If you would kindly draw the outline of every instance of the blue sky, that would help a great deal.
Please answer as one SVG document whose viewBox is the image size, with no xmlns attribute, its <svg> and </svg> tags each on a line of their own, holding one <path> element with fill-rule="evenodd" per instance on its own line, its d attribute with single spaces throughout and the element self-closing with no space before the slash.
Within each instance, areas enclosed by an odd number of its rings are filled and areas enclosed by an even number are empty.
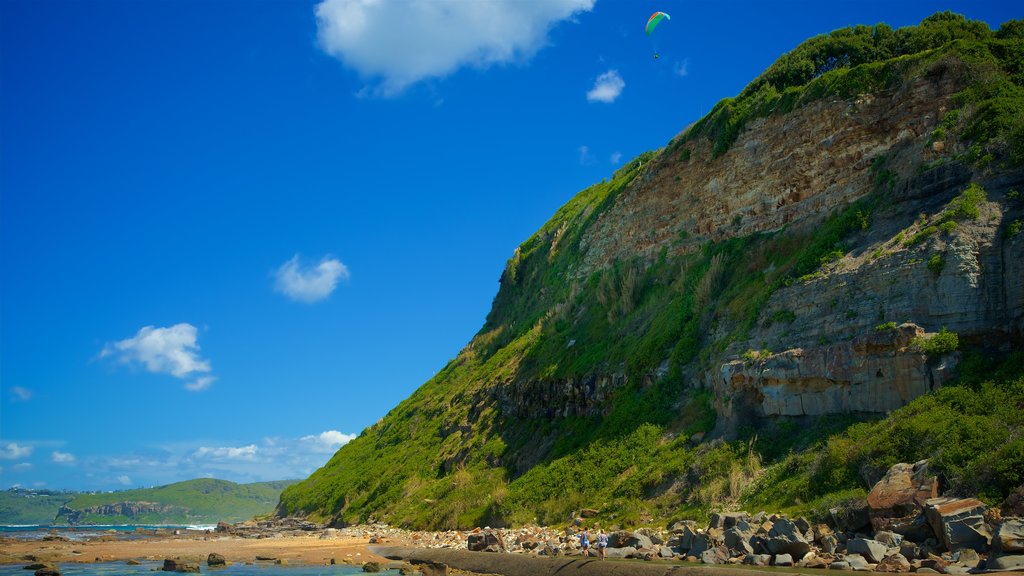
<svg viewBox="0 0 1024 576">
<path fill-rule="evenodd" d="M 0 0 L 0 486 L 103 490 L 156 485 L 208 475 L 241 482 L 304 477 L 445 365 L 483 324 L 507 257 L 565 201 L 643 151 L 659 148 L 723 97 L 734 95 L 779 56 L 811 36 L 856 23 L 906 26 L 947 8 L 995 26 L 1023 12 L 1002 1 L 727 2 L 664 0 L 223 1 L 94 1 Z M 642 29 L 655 9 L 672 15 L 648 38 Z"/>
</svg>

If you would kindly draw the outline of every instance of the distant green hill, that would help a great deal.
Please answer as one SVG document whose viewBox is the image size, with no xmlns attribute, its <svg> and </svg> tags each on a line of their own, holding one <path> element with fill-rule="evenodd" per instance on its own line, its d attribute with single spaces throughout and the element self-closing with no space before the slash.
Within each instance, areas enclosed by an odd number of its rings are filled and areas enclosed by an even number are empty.
<svg viewBox="0 0 1024 576">
<path fill-rule="evenodd" d="M 5 525 L 47 524 L 52 522 L 58 511 L 64 503 L 74 498 L 79 493 L 71 492 L 63 492 L 35 491 L 14 488 L 0 492 L 0 524 Z"/>
<path fill-rule="evenodd" d="M 278 501 L 281 491 L 295 481 L 282 481 L 242 484 L 216 479 L 196 479 L 154 488 L 102 493 L 39 493 L 22 490 L 11 490 L 0 493 L 0 524 L 119 524 L 180 524 L 215 523 L 219 521 L 236 522 L 271 513 Z"/>
<path fill-rule="evenodd" d="M 154 488 L 109 493 L 81 494 L 65 504 L 60 510 L 56 519 L 57 523 L 87 524 L 92 523 L 142 523 L 149 524 L 172 523 L 192 524 L 197 523 L 236 522 L 272 512 L 283 489 L 295 481 L 284 481 L 244 484 L 237 484 L 229 481 L 212 479 L 197 479 Z"/>
</svg>

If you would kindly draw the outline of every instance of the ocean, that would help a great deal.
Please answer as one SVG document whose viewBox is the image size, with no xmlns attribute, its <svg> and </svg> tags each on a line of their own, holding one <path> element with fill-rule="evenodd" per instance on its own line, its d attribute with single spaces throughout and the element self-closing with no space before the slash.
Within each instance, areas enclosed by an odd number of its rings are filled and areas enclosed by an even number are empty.
<svg viewBox="0 0 1024 576">
<path fill-rule="evenodd" d="M 151 535 L 153 530 L 188 530 L 199 531 L 214 530 L 216 525 L 125 525 L 80 525 L 76 526 L 62 525 L 0 525 L 0 537 L 14 538 L 25 540 L 40 540 L 49 535 L 54 535 L 63 537 L 73 541 L 82 540 L 116 532 L 121 539 L 141 538 Z"/>
</svg>

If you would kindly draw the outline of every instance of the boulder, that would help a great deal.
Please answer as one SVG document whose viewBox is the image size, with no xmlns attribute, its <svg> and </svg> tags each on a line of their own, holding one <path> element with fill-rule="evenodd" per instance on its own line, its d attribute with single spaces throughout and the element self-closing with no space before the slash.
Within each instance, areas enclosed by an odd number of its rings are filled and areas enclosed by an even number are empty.
<svg viewBox="0 0 1024 576">
<path fill-rule="evenodd" d="M 486 530 L 476 534 L 470 534 L 467 541 L 467 546 L 468 550 L 473 551 L 498 552 L 503 553 L 507 551 L 503 539 L 493 531 Z"/>
<path fill-rule="evenodd" d="M 833 535 L 829 534 L 830 535 L 823 536 L 820 541 L 821 549 L 825 552 L 829 554 L 834 554 L 838 548 L 839 543 L 837 538 Z"/>
<path fill-rule="evenodd" d="M 923 508 L 926 501 L 938 497 L 938 478 L 929 472 L 927 459 L 913 464 L 901 463 L 893 465 L 882 479 L 874 485 L 867 497 L 867 502 L 872 519 L 879 517 L 902 517 L 912 514 L 917 515 Z"/>
<path fill-rule="evenodd" d="M 742 531 L 739 527 L 735 526 L 724 531 L 724 543 L 727 548 L 731 550 L 744 552 L 749 554 L 753 552 L 753 549 L 750 545 L 750 539 L 754 534 Z"/>
<path fill-rule="evenodd" d="M 869 508 L 865 500 L 850 501 L 841 506 L 830 508 L 829 512 L 832 519 L 832 525 L 837 529 L 844 532 L 861 532 L 868 528 L 871 524 L 869 512 Z"/>
<path fill-rule="evenodd" d="M 830 570 L 848 571 L 852 569 L 849 563 L 845 561 L 834 561 L 829 566 Z"/>
<path fill-rule="evenodd" d="M 890 548 L 899 548 L 904 539 L 902 535 L 893 532 L 883 531 L 877 531 L 875 534 L 873 539 L 885 545 Z"/>
<path fill-rule="evenodd" d="M 382 571 L 383 569 L 381 565 L 377 562 L 371 561 L 365 563 L 362 567 L 362 571 L 368 573 L 377 573 Z"/>
<path fill-rule="evenodd" d="M 965 549 L 954 555 L 954 558 L 957 563 L 968 568 L 973 568 L 977 566 L 981 559 L 978 553 L 971 549 Z"/>
<path fill-rule="evenodd" d="M 654 545 L 650 538 L 642 533 L 630 531 L 619 531 L 609 534 L 609 546 L 613 548 L 633 547 L 634 548 L 653 548 Z"/>
<path fill-rule="evenodd" d="M 875 571 L 880 572 L 902 573 L 911 571 L 911 564 L 902 554 L 894 554 L 886 557 L 875 567 Z"/>
<path fill-rule="evenodd" d="M 793 566 L 794 562 L 793 557 L 789 554 L 784 553 L 775 555 L 773 561 L 773 565 L 778 566 Z"/>
<path fill-rule="evenodd" d="M 50 566 L 38 569 L 34 573 L 35 576 L 60 576 L 62 574 L 58 568 Z"/>
<path fill-rule="evenodd" d="M 230 531 L 232 525 L 222 521 L 217 523 L 215 530 L 215 532 L 220 533 L 225 533 Z"/>
<path fill-rule="evenodd" d="M 585 508 L 580 511 L 580 518 L 592 518 L 598 515 L 599 511 L 595 509 L 589 509 Z"/>
<path fill-rule="evenodd" d="M 611 558 L 625 558 L 633 556 L 637 551 L 637 549 L 632 547 L 623 547 L 619 548 L 606 548 L 606 557 Z"/>
<path fill-rule="evenodd" d="M 449 576 L 448 564 L 432 562 L 415 563 L 415 568 L 424 576 Z"/>
<path fill-rule="evenodd" d="M 847 554 L 844 558 L 849 567 L 848 570 L 861 571 L 867 571 L 871 569 L 871 564 L 862 556 L 858 554 Z"/>
<path fill-rule="evenodd" d="M 767 545 L 769 552 L 775 555 L 782 554 L 789 554 L 797 560 L 802 559 L 811 549 L 810 544 L 793 521 L 780 517 L 773 525 L 768 534 Z"/>
<path fill-rule="evenodd" d="M 772 557 L 767 554 L 749 554 L 743 558 L 743 564 L 757 566 L 766 566 L 770 565 Z"/>
<path fill-rule="evenodd" d="M 1024 554 L 1024 519 L 1020 518 L 1007 518 L 1002 521 L 997 529 L 992 542 L 994 550 L 1001 553 L 1014 554 Z"/>
<path fill-rule="evenodd" d="M 1024 485 L 1018 487 L 1008 495 L 1000 507 L 1003 517 L 1024 517 Z"/>
<path fill-rule="evenodd" d="M 900 554 L 904 556 L 909 561 L 913 561 L 921 558 L 921 553 L 920 548 L 916 543 L 909 541 L 903 541 L 900 546 Z"/>
<path fill-rule="evenodd" d="M 887 550 L 887 546 L 881 542 L 862 538 L 857 538 L 850 540 L 847 544 L 847 550 L 849 554 L 859 554 L 872 563 L 878 563 L 886 557 Z"/>
<path fill-rule="evenodd" d="M 986 567 L 991 570 L 1024 570 L 1024 521 L 1020 518 L 1006 518 L 999 525 L 992 539 L 992 551 L 989 557 Z"/>
<path fill-rule="evenodd" d="M 169 559 L 165 559 L 163 566 L 161 570 L 165 571 L 187 573 L 200 573 L 200 568 L 198 564 L 183 562 L 179 560 Z"/>
<path fill-rule="evenodd" d="M 207 565 L 210 567 L 217 567 L 226 565 L 226 561 L 225 557 L 217 553 L 209 553 L 207 560 Z"/>
<path fill-rule="evenodd" d="M 715 546 L 710 535 L 705 533 L 706 534 L 697 534 L 693 536 L 689 550 L 689 555 L 698 557 L 705 551 Z"/>
<path fill-rule="evenodd" d="M 717 546 L 705 550 L 700 556 L 701 562 L 705 564 L 724 564 L 730 558 L 727 549 L 723 546 Z"/>
<path fill-rule="evenodd" d="M 925 509 L 928 521 L 940 542 L 948 550 L 957 550 L 963 548 L 971 548 L 980 552 L 987 550 L 991 539 L 984 517 L 987 506 L 978 500 L 971 498 L 962 499 L 950 498 L 933 498 L 926 502 Z"/>
</svg>

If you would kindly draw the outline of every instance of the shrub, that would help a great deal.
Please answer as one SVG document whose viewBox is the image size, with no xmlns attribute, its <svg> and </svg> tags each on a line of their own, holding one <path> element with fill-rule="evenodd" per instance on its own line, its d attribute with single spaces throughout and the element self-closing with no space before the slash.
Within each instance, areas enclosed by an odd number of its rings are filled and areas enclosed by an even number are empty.
<svg viewBox="0 0 1024 576">
<path fill-rule="evenodd" d="M 981 186 L 976 183 L 972 183 L 948 204 L 940 221 L 944 222 L 954 220 L 976 220 L 980 215 L 980 205 L 987 200 L 987 193 Z"/>
<path fill-rule="evenodd" d="M 931 357 L 938 357 L 955 351 L 959 346 L 958 334 L 943 327 L 939 332 L 932 335 L 918 336 L 911 343 L 912 348 Z"/>
<path fill-rule="evenodd" d="M 939 276 L 944 268 L 944 259 L 940 253 L 936 253 L 931 256 L 927 262 L 927 266 L 928 270 L 932 272 L 935 276 Z"/>
<path fill-rule="evenodd" d="M 1024 225 L 1024 221 L 1021 219 L 1016 219 L 1007 226 L 1006 231 L 1006 236 L 1009 238 L 1013 238 L 1017 236 L 1021 231 Z"/>
<path fill-rule="evenodd" d="M 890 330 L 894 330 L 896 328 L 896 324 L 893 320 L 885 323 L 877 325 L 875 328 L 875 332 L 882 332 Z"/>
<path fill-rule="evenodd" d="M 909 238 L 903 243 L 907 246 L 913 246 L 922 243 L 929 237 L 937 233 L 939 229 L 935 226 L 928 226 L 919 231 Z"/>
</svg>

